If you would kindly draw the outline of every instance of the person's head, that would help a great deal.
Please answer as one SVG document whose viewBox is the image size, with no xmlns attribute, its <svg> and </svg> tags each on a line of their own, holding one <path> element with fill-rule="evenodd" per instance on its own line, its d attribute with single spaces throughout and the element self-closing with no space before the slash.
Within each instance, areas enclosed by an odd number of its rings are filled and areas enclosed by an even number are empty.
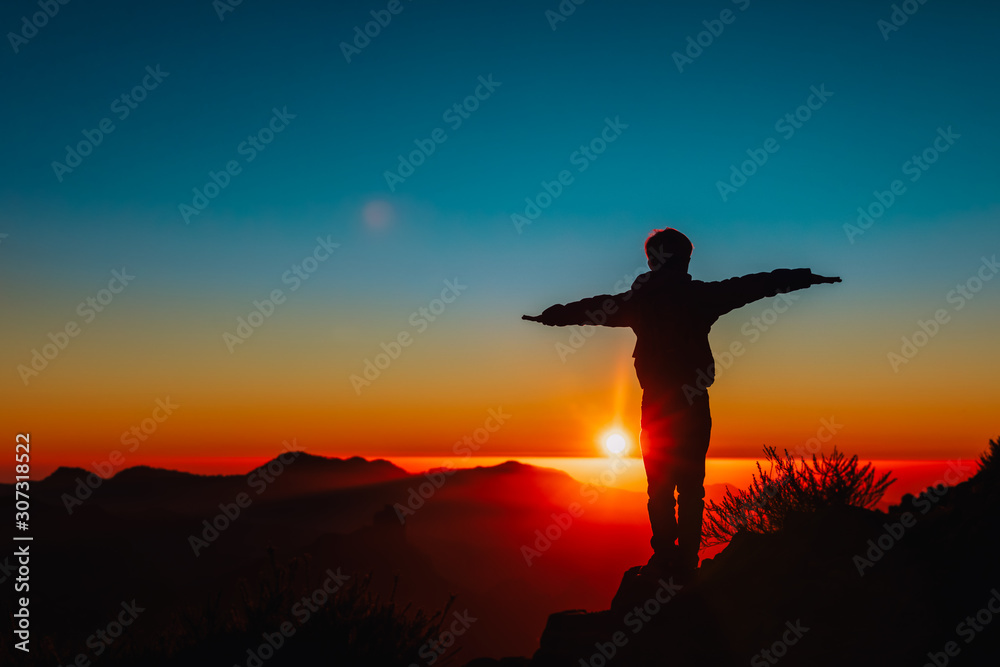
<svg viewBox="0 0 1000 667">
<path fill-rule="evenodd" d="M 673 228 L 666 228 L 652 231 L 645 241 L 645 252 L 650 270 L 683 274 L 687 272 L 693 249 L 693 245 L 686 235 Z"/>
</svg>

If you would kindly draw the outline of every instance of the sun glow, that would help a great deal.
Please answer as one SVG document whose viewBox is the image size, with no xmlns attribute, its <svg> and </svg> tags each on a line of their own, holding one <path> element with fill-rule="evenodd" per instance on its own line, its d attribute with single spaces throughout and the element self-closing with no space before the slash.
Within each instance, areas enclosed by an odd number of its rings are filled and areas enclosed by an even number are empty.
<svg viewBox="0 0 1000 667">
<path fill-rule="evenodd" d="M 617 432 L 612 432 L 605 437 L 604 442 L 604 448 L 609 454 L 619 456 L 625 453 L 628 449 L 629 444 L 625 436 Z"/>
</svg>

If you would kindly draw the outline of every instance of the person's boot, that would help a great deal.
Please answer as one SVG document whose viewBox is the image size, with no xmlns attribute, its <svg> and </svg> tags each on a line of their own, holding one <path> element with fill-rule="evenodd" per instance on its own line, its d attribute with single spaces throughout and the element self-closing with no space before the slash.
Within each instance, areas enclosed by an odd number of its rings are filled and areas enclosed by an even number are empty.
<svg viewBox="0 0 1000 667">
<path fill-rule="evenodd" d="M 678 499 L 678 531 L 676 569 L 679 576 L 690 582 L 694 577 L 699 565 L 699 553 L 704 506 L 703 498 L 691 498 L 689 493 Z"/>
<path fill-rule="evenodd" d="M 699 564 L 698 543 L 691 544 L 680 542 L 677 549 L 673 565 L 673 572 L 680 583 L 689 583 L 694 579 L 697 573 Z"/>
<path fill-rule="evenodd" d="M 670 576 L 676 572 L 677 568 L 677 552 L 676 545 L 670 545 L 674 548 L 662 548 L 654 553 L 649 560 L 646 565 L 642 567 L 640 572 L 641 576 L 657 580 L 662 577 Z"/>
</svg>

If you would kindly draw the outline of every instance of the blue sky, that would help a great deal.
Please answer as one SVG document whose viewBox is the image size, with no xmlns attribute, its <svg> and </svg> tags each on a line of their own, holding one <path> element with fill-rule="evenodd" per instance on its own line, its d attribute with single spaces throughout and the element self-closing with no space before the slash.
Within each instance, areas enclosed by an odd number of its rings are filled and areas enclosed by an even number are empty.
<svg viewBox="0 0 1000 667">
<path fill-rule="evenodd" d="M 385 3 L 273 3 L 246 1 L 220 19 L 212 3 L 66 5 L 31 39 L 0 61 L 9 96 L 4 108 L 10 128 L 0 190 L 9 223 L 29 246 L 43 247 L 54 271 L 68 271 L 91 262 L 83 251 L 120 250 L 121 224 L 141 238 L 147 228 L 187 250 L 156 269 L 182 292 L 189 289 L 176 263 L 224 262 L 230 252 L 297 252 L 303 237 L 332 227 L 343 239 L 358 232 L 357 210 L 371 199 L 385 199 L 400 210 L 423 210 L 423 220 L 409 219 L 376 245 L 387 258 L 417 247 L 458 260 L 469 253 L 501 254 L 506 261 L 566 268 L 608 257 L 608 268 L 632 263 L 643 235 L 656 224 L 676 224 L 726 258 L 710 277 L 725 273 L 729 250 L 782 262 L 827 260 L 842 271 L 866 270 L 854 253 L 833 257 L 828 250 L 844 251 L 844 225 L 899 175 L 902 163 L 931 144 L 939 127 L 952 127 L 962 138 L 860 243 L 887 243 L 957 215 L 979 217 L 996 206 L 998 92 L 991 82 L 999 61 L 992 30 L 999 9 L 971 2 L 925 4 L 885 41 L 876 21 L 889 18 L 891 6 L 864 2 L 779 7 L 761 3 L 583 3 L 553 30 L 546 16 L 558 3 L 401 3 L 402 11 L 348 64 L 339 47 Z M 510 216 L 568 165 L 571 153 L 598 135 L 606 118 L 620 118 L 629 128 L 522 236 L 512 240 Z M 267 124 L 274 108 L 286 108 L 297 118 L 187 227 L 176 208 L 237 154 L 238 144 Z M 440 126 L 449 137 L 405 183 L 390 193 L 384 173 Z M 58 182 L 51 163 L 108 116 L 117 126 L 78 168 Z M 716 184 L 772 136 L 781 147 L 740 190 L 723 201 Z M 158 65 L 170 75 L 124 120 L 115 119 L 110 104 Z M 441 114 L 475 90 L 479 76 L 491 76 L 502 85 L 454 132 Z M 833 96 L 787 141 L 775 129 L 775 122 L 805 103 L 813 86 L 825 86 Z M 725 9 L 735 18 L 681 73 L 672 57 Z M 0 23 L 14 31 L 36 5 L 20 2 L 7 5 Z M 764 260 L 741 262 L 734 270 L 769 268 Z M 930 232 L 925 250 L 938 249 Z"/>
<path fill-rule="evenodd" d="M 153 312 L 175 312 L 209 341 L 312 248 L 318 235 L 332 235 L 345 251 L 300 294 L 289 323 L 325 326 L 357 341 L 350 354 L 364 356 L 364 343 L 386 337 L 447 278 L 461 276 L 478 287 L 455 322 L 455 336 L 481 338 L 484 351 L 500 343 L 552 347 L 544 331 L 520 329 L 519 314 L 604 290 L 642 264 L 641 243 L 652 227 L 678 226 L 697 246 L 691 272 L 708 280 L 790 265 L 845 277 L 841 290 L 802 312 L 817 329 L 825 316 L 848 328 L 876 327 L 879 354 L 1000 245 L 996 221 L 1000 106 L 996 29 L 1000 6 L 969 1 L 924 3 L 885 39 L 877 21 L 891 19 L 892 3 L 636 2 L 587 1 L 553 28 L 545 12 L 559 9 L 557 1 L 400 2 L 400 12 L 347 63 L 341 47 L 388 2 L 282 2 L 245 0 L 221 18 L 210 0 L 167 3 L 69 2 L 14 51 L 9 34 L 0 50 L 6 130 L 0 172 L 0 271 L 4 284 L 0 306 L 20 316 L 8 362 L 11 367 L 114 266 L 137 267 L 136 305 L 121 325 L 145 332 Z M 902 166 L 948 128 L 960 136 L 866 233 L 849 242 L 843 227 L 902 175 Z M 566 168 L 575 178 L 541 216 L 518 234 L 510 218 Z M 242 171 L 187 225 L 177 208 L 234 159 Z M 438 127 L 448 138 L 393 192 L 384 175 Z M 116 128 L 60 182 L 51 166 L 107 117 Z M 724 202 L 716 184 L 773 137 L 780 148 Z M 574 170 L 572 154 L 599 136 L 608 118 L 628 126 L 582 173 Z M 168 74 L 125 119 L 117 118 L 111 104 L 157 67 Z M 251 163 L 238 147 L 268 124 L 276 108 L 295 116 Z M 788 139 L 774 125 L 821 87 L 832 93 Z M 474 93 L 482 76 L 500 84 L 455 130 L 442 114 Z M 673 58 L 726 12 L 730 21 L 681 72 Z M 40 12 L 38 3 L 18 0 L 0 10 L 4 34 L 22 31 L 22 18 Z M 736 335 L 736 322 L 720 324 L 719 337 Z M 997 304 L 995 291 L 979 302 Z"/>
<path fill-rule="evenodd" d="M 220 22 L 210 2 L 180 2 L 150 7 L 130 3 L 68 4 L 27 44 L 2 59 L 10 127 L 3 170 L 4 194 L 25 204 L 42 201 L 80 208 L 111 205 L 169 211 L 206 173 L 234 155 L 236 144 L 265 123 L 273 107 L 286 107 L 298 116 L 288 134 L 217 203 L 211 214 L 238 216 L 268 208 L 295 212 L 388 192 L 382 175 L 412 143 L 442 125 L 441 112 L 473 91 L 478 76 L 491 74 L 503 85 L 398 192 L 399 196 L 468 215 L 501 216 L 563 166 L 573 149 L 596 134 L 606 116 L 619 116 L 630 125 L 626 136 L 552 213 L 567 217 L 666 216 L 714 223 L 792 221 L 808 223 L 843 215 L 894 174 L 905 157 L 925 147 L 938 127 L 952 125 L 964 136 L 959 157 L 933 175 L 934 184 L 901 202 L 899 211 L 933 216 L 992 204 L 998 92 L 989 82 L 996 71 L 998 53 L 992 39 L 998 8 L 971 2 L 927 3 L 885 42 L 875 22 L 890 15 L 890 6 L 866 1 L 792 7 L 752 2 L 744 12 L 734 3 L 584 3 L 553 32 L 543 12 L 556 2 L 402 2 L 403 11 L 348 65 L 337 46 L 385 3 L 274 3 L 246 0 Z M 774 121 L 804 102 L 812 85 L 825 84 L 835 95 L 752 181 L 726 204 L 713 186 L 744 153 L 774 134 Z M 57 183 L 50 165 L 79 134 L 109 114 L 110 101 L 142 80 L 144 67 L 158 64 L 171 74 L 77 171 Z M 736 19 L 680 74 L 670 56 L 728 7 Z M 34 3 L 8 3 L 0 24 L 13 31 Z"/>
</svg>

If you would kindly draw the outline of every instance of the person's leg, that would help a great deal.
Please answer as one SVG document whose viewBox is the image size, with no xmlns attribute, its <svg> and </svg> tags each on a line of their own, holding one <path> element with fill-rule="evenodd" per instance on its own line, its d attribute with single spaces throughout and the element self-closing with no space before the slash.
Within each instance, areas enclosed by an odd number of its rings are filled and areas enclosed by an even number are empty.
<svg viewBox="0 0 1000 667">
<path fill-rule="evenodd" d="M 640 438 L 644 466 L 648 482 L 647 490 L 649 498 L 647 508 L 652 530 L 651 546 L 654 552 L 654 558 L 664 564 L 672 563 L 675 559 L 677 532 L 678 527 L 675 512 L 674 490 L 677 483 L 675 462 L 673 460 L 669 429 L 659 411 L 644 402 Z"/>
<path fill-rule="evenodd" d="M 711 418 L 707 394 L 704 399 L 696 401 L 684 414 L 683 461 L 678 463 L 676 482 L 677 486 L 678 562 L 682 568 L 695 569 L 698 564 L 698 553 L 700 545 L 705 493 L 704 483 L 705 475 L 705 461 L 709 444 L 711 427 Z"/>
</svg>

